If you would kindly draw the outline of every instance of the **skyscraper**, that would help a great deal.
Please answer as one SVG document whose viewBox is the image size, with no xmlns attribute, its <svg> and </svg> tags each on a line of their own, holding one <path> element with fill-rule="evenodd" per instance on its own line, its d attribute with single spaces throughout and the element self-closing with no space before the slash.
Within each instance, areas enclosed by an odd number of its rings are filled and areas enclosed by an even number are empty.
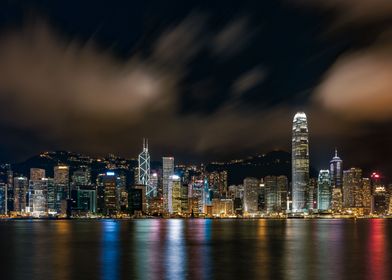
<svg viewBox="0 0 392 280">
<path fill-rule="evenodd" d="M 143 139 L 143 149 L 141 153 L 139 154 L 138 159 L 138 184 L 145 185 L 146 187 L 146 195 L 148 196 L 152 196 L 153 189 L 152 188 L 150 180 L 150 156 L 148 150 L 148 141 L 147 139 Z"/>
<path fill-rule="evenodd" d="M 54 182 L 59 198 L 57 199 L 64 200 L 70 197 L 69 185 L 69 167 L 65 165 L 59 165 L 54 167 Z"/>
<path fill-rule="evenodd" d="M 258 203 L 260 188 L 260 182 L 261 181 L 256 178 L 245 178 L 243 183 L 244 187 L 244 211 L 249 214 L 256 214 L 258 211 Z"/>
<path fill-rule="evenodd" d="M 352 208 L 357 207 L 358 203 L 358 196 L 359 198 L 358 192 L 361 192 L 362 182 L 362 170 L 359 168 L 351 168 L 351 169 L 343 171 L 343 207 L 346 208 Z"/>
<path fill-rule="evenodd" d="M 169 197 L 168 194 L 169 177 L 173 175 L 174 175 L 174 158 L 172 157 L 164 157 L 162 158 L 163 164 L 163 199 L 164 209 L 167 213 L 169 211 L 168 202 Z"/>
<path fill-rule="evenodd" d="M 320 170 L 318 178 L 318 188 L 317 203 L 318 209 L 322 211 L 329 210 L 331 207 L 331 181 L 330 174 L 329 170 Z"/>
<path fill-rule="evenodd" d="M 114 172 L 110 171 L 109 170 L 103 178 L 104 194 L 104 214 L 108 215 L 112 215 L 113 214 L 117 211 L 116 190 L 116 176 Z"/>
<path fill-rule="evenodd" d="M 343 182 L 342 183 L 343 177 L 343 162 L 339 156 L 338 155 L 337 149 L 335 149 L 335 155 L 330 162 L 330 167 L 329 171 L 330 171 L 331 184 L 332 188 L 340 188 L 341 190 L 342 186 Z"/>
<path fill-rule="evenodd" d="M 14 211 L 21 212 L 25 212 L 26 210 L 26 197 L 28 189 L 28 179 L 25 177 L 15 177 L 14 180 Z"/>
<path fill-rule="evenodd" d="M 168 203 L 169 213 L 172 214 L 176 214 L 181 213 L 181 179 L 178 175 L 173 175 L 169 177 L 168 190 Z"/>
<path fill-rule="evenodd" d="M 306 210 L 306 206 L 307 200 L 305 195 L 309 180 L 309 139 L 307 119 L 306 114 L 302 112 L 298 112 L 294 117 L 293 121 L 292 134 L 292 212 L 302 212 Z"/>
</svg>

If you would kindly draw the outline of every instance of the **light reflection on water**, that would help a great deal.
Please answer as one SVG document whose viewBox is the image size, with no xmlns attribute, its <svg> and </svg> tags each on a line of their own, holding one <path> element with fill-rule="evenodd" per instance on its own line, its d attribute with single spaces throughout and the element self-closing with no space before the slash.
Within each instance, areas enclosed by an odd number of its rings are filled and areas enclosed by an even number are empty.
<svg viewBox="0 0 392 280">
<path fill-rule="evenodd" d="M 392 220 L 210 220 L 152 219 L 147 220 L 117 221 L 113 220 L 95 221 L 0 221 L 0 257 L 3 270 L 2 279 L 184 279 L 335 279 L 391 279 Z"/>
</svg>

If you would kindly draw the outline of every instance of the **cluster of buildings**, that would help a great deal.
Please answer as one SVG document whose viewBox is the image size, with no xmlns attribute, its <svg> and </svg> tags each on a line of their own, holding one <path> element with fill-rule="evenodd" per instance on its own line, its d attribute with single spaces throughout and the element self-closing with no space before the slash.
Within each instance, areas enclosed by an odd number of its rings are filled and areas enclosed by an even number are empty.
<svg viewBox="0 0 392 280">
<path fill-rule="evenodd" d="M 309 173 L 309 134 L 306 113 L 300 112 L 294 115 L 292 131 L 292 192 L 290 206 L 288 207 L 290 214 L 295 215 L 299 214 L 338 215 L 369 216 L 384 216 L 392 214 L 392 185 L 386 186 L 380 173 L 374 172 L 367 178 L 361 168 L 353 167 L 345 169 L 343 163 L 336 150 L 334 156 L 330 162 L 328 168 L 320 170 L 317 178 L 310 178 Z"/>
<path fill-rule="evenodd" d="M 381 175 L 375 172 L 367 178 L 359 167 L 343 168 L 343 162 L 336 151 L 327 168 L 319 171 L 318 178 L 311 178 L 309 170 L 309 133 L 306 113 L 299 112 L 294 116 L 292 131 L 292 174 L 291 183 L 287 175 L 272 175 L 261 178 L 249 177 L 244 178 L 242 184 L 229 185 L 227 169 L 209 170 L 203 165 L 175 165 L 174 157 L 163 157 L 160 164 L 152 165 L 149 152 L 147 139 L 143 139 L 143 149 L 133 164 L 129 161 L 111 156 L 100 159 L 64 154 L 56 158 L 59 163 L 49 168 L 30 167 L 29 174 L 22 174 L 12 171 L 12 166 L 7 164 L 0 166 L 0 215 L 8 217 L 137 217 L 152 216 L 175 217 L 271 217 L 351 215 L 349 216 L 386 216 L 392 213 L 392 185 L 386 186 Z M 39 156 L 46 159 L 54 159 L 50 153 L 44 153 Z"/>
</svg>

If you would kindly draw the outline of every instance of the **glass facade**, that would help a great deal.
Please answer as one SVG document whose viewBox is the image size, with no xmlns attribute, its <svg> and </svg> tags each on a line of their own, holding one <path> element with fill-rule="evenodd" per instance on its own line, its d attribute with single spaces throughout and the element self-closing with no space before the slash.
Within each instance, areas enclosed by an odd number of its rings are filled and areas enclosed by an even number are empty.
<svg viewBox="0 0 392 280">
<path fill-rule="evenodd" d="M 329 170 L 320 170 L 318 178 L 318 197 L 317 201 L 318 209 L 322 211 L 330 210 L 331 206 L 331 181 L 330 174 Z"/>
<path fill-rule="evenodd" d="M 302 212 L 306 211 L 307 200 L 306 197 L 306 190 L 308 186 L 309 180 L 309 134 L 306 113 L 300 112 L 295 115 L 293 120 L 292 137 L 292 212 Z"/>
</svg>

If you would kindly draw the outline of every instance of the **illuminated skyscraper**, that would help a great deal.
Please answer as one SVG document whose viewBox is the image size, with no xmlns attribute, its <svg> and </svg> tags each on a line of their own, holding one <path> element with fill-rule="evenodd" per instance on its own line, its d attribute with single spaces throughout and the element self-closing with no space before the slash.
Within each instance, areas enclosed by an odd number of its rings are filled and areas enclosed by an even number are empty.
<svg viewBox="0 0 392 280">
<path fill-rule="evenodd" d="M 172 214 L 176 214 L 181 213 L 181 179 L 178 175 L 173 175 L 169 177 L 168 190 L 168 203 L 169 213 Z"/>
<path fill-rule="evenodd" d="M 116 189 L 116 178 L 117 178 L 114 172 L 110 171 L 109 170 L 103 178 L 104 196 L 104 214 L 109 215 L 114 214 L 117 210 Z"/>
<path fill-rule="evenodd" d="M 343 207 L 346 208 L 351 208 L 358 207 L 358 204 L 362 204 L 360 203 L 358 197 L 360 197 L 360 193 L 362 188 L 362 170 L 359 168 L 351 168 L 351 169 L 343 171 Z"/>
<path fill-rule="evenodd" d="M 340 188 L 341 190 L 342 186 L 343 182 L 342 183 L 343 175 L 343 162 L 339 156 L 338 157 L 337 149 L 335 149 L 335 155 L 330 162 L 330 167 L 329 171 L 330 171 L 331 184 L 332 188 Z"/>
<path fill-rule="evenodd" d="M 298 112 L 294 117 L 293 121 L 292 136 L 292 212 L 302 212 L 306 210 L 307 199 L 306 196 L 306 190 L 308 186 L 309 180 L 309 140 L 307 119 L 306 114 L 302 112 Z"/>
<path fill-rule="evenodd" d="M 36 168 L 30 168 L 30 180 L 37 181 L 43 179 L 41 178 L 45 178 L 45 171 L 44 169 Z"/>
<path fill-rule="evenodd" d="M 143 139 L 143 149 L 141 153 L 139 154 L 138 159 L 138 184 L 147 186 L 146 187 L 146 193 L 147 197 L 152 196 L 154 190 L 152 188 L 150 180 L 150 156 L 148 150 L 148 141 L 147 139 Z"/>
<path fill-rule="evenodd" d="M 15 177 L 14 180 L 14 211 L 21 212 L 25 212 L 26 210 L 26 197 L 28 189 L 28 179 L 25 177 Z"/>
<path fill-rule="evenodd" d="M 174 175 L 174 158 L 172 157 L 164 157 L 162 158 L 163 166 L 163 198 L 164 210 L 168 212 L 169 210 L 168 198 L 169 199 L 168 193 L 169 177 L 173 175 Z"/>
<path fill-rule="evenodd" d="M 249 214 L 256 214 L 258 211 L 258 203 L 260 188 L 260 182 L 261 181 L 256 178 L 245 178 L 243 183 L 244 187 L 244 211 Z"/>
<path fill-rule="evenodd" d="M 331 181 L 330 174 L 329 170 L 320 170 L 318 178 L 318 190 L 317 203 L 318 209 L 322 211 L 329 210 L 331 207 Z"/>
<path fill-rule="evenodd" d="M 68 199 L 70 195 L 69 184 L 69 167 L 65 165 L 54 166 L 54 184 L 59 197 L 57 198 L 63 200 Z"/>
</svg>

